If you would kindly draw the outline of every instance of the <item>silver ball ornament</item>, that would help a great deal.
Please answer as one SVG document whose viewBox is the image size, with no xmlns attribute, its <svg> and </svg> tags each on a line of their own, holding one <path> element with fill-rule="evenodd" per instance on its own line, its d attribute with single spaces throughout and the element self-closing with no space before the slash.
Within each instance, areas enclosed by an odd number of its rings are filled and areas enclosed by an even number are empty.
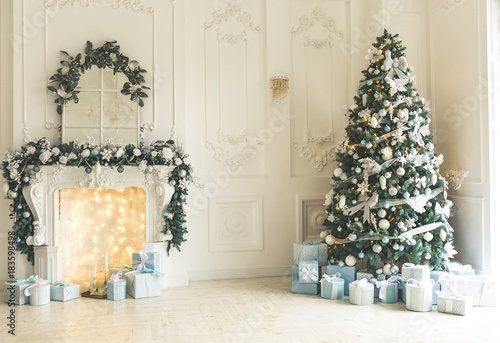
<svg viewBox="0 0 500 343">
<path fill-rule="evenodd" d="M 382 247 L 378 244 L 374 244 L 372 247 L 373 252 L 378 253 L 380 253 L 382 251 Z"/>
<path fill-rule="evenodd" d="M 377 268 L 379 269 L 376 269 L 375 273 L 378 275 L 381 275 L 383 272 L 381 268 Z"/>
<path fill-rule="evenodd" d="M 361 259 L 363 259 L 365 257 L 365 253 L 363 252 L 359 252 L 358 254 L 358 258 Z"/>
<path fill-rule="evenodd" d="M 396 243 L 393 245 L 393 249 L 396 251 L 398 251 L 400 247 L 398 243 Z"/>
<path fill-rule="evenodd" d="M 24 212 L 22 213 L 24 214 L 22 214 L 24 218 L 29 218 L 31 214 L 30 212 L 26 211 Z"/>
<path fill-rule="evenodd" d="M 179 172 L 179 176 L 183 178 L 187 175 L 187 172 L 183 169 L 182 168 Z"/>
<path fill-rule="evenodd" d="M 377 215 L 381 218 L 385 218 L 385 217 L 387 214 L 385 210 L 384 209 L 380 209 L 377 213 Z"/>
<path fill-rule="evenodd" d="M 390 268 L 391 275 L 392 274 L 397 274 L 399 271 L 399 267 L 396 265 L 392 265 Z"/>
<path fill-rule="evenodd" d="M 343 261 L 339 261 L 338 264 L 339 267 L 343 267 L 344 266 L 344 262 Z"/>
<path fill-rule="evenodd" d="M 383 236 L 381 240 L 381 242 L 385 244 L 389 243 L 389 237 L 385 236 Z"/>
<path fill-rule="evenodd" d="M 426 260 L 430 260 L 431 256 L 432 255 L 428 252 L 427 251 L 424 255 L 424 257 Z"/>
</svg>

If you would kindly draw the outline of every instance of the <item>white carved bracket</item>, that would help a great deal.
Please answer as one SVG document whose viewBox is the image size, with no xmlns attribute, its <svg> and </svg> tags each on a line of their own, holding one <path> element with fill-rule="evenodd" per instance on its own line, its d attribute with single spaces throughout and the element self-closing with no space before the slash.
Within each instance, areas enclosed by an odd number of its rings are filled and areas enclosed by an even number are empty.
<svg viewBox="0 0 500 343">
<path fill-rule="evenodd" d="M 43 198 L 45 194 L 45 189 L 44 185 L 46 182 L 46 173 L 40 172 L 34 182 L 28 186 L 24 187 L 22 191 L 28 205 L 32 213 L 34 220 L 33 222 L 34 230 L 33 236 L 27 237 L 27 244 L 38 246 L 46 244 L 47 240 L 45 227 L 39 223 L 44 223 L 43 210 Z"/>
</svg>

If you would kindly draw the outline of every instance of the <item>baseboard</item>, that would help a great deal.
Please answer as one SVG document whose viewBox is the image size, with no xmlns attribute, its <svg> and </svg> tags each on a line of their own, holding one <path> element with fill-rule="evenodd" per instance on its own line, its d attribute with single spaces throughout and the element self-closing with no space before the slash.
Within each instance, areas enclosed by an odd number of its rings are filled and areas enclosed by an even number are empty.
<svg viewBox="0 0 500 343">
<path fill-rule="evenodd" d="M 291 275 L 291 267 L 276 267 L 272 268 L 259 268 L 241 269 L 217 270 L 209 271 L 205 270 L 199 271 L 188 271 L 190 281 L 203 280 L 233 279 L 244 278 L 272 277 L 278 277 Z"/>
</svg>

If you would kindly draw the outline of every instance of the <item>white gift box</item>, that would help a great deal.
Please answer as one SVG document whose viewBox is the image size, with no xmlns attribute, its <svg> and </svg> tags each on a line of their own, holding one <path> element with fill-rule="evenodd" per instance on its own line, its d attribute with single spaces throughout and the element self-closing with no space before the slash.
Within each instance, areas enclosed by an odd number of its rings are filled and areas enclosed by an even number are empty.
<svg viewBox="0 0 500 343">
<path fill-rule="evenodd" d="M 437 291 L 438 298 L 437 299 L 437 308 L 438 312 L 449 313 L 459 315 L 465 315 L 471 310 L 472 306 L 472 297 L 470 296 L 454 293 L 449 293 Z"/>
<path fill-rule="evenodd" d="M 351 304 L 362 306 L 370 305 L 374 303 L 374 285 L 366 279 L 360 279 L 362 280 L 357 280 L 349 284 L 349 300 Z"/>
<path fill-rule="evenodd" d="M 420 312 L 427 312 L 432 310 L 432 291 L 433 293 L 432 284 L 428 281 L 420 282 L 414 279 L 411 279 L 406 282 L 406 307 L 408 310 Z"/>
<path fill-rule="evenodd" d="M 45 305 L 50 303 L 50 286 L 47 280 L 44 280 L 38 277 L 35 283 L 31 285 L 25 289 L 25 295 L 30 297 L 30 305 L 36 305 L 34 306 Z"/>
<path fill-rule="evenodd" d="M 441 291 L 448 293 L 457 293 L 472 296 L 472 306 L 496 306 L 496 283 L 491 277 L 483 275 L 456 275 L 452 273 L 446 273 L 440 277 L 439 281 L 441 285 Z"/>
<path fill-rule="evenodd" d="M 424 282 L 429 280 L 430 278 L 430 268 L 426 265 L 415 265 L 412 263 L 404 263 L 402 267 L 402 274 L 401 272 L 402 281 L 407 281 L 410 279 L 414 279 L 420 282 Z"/>
<path fill-rule="evenodd" d="M 126 274 L 128 279 L 127 286 L 127 291 L 134 299 L 161 296 L 161 276 L 156 274 L 150 273 L 143 273 L 134 271 Z"/>
</svg>

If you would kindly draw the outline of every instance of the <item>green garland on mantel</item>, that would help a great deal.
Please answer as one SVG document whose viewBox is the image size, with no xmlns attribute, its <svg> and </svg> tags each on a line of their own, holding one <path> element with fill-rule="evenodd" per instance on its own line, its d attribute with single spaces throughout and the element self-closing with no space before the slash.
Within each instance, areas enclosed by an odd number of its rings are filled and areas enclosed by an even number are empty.
<svg viewBox="0 0 500 343">
<path fill-rule="evenodd" d="M 164 214 L 165 226 L 163 233 L 171 233 L 173 237 L 168 243 L 167 252 L 173 247 L 180 251 L 180 245 L 186 240 L 184 236 L 188 230 L 184 227 L 187 205 L 186 199 L 188 192 L 187 186 L 194 182 L 191 167 L 181 146 L 176 145 L 173 140 L 163 141 L 154 141 L 149 144 L 138 147 L 131 145 L 122 146 L 111 142 L 102 146 L 95 145 L 91 139 L 85 144 L 80 144 L 73 142 L 52 146 L 47 139 L 43 138 L 37 141 L 30 142 L 13 152 L 7 152 L 6 158 L 0 165 L 5 181 L 4 190 L 13 203 L 10 206 L 10 216 L 14 221 L 13 229 L 15 233 L 16 250 L 27 255 L 28 261 L 34 262 L 33 246 L 31 241 L 34 233 L 34 218 L 22 192 L 23 187 L 30 185 L 36 178 L 41 166 L 60 166 L 83 167 L 88 174 L 93 172 L 92 167 L 98 164 L 115 168 L 117 173 L 123 172 L 125 166 L 132 166 L 138 168 L 145 173 L 152 173 L 155 166 L 175 166 L 169 175 L 169 183 L 176 189 Z"/>
<path fill-rule="evenodd" d="M 115 45 L 118 41 L 112 41 L 106 42 L 100 47 L 94 49 L 91 42 L 87 40 L 84 57 L 80 52 L 74 58 L 65 51 L 60 51 L 66 56 L 66 60 L 60 62 L 62 67 L 56 70 L 58 72 L 50 77 L 50 83 L 54 84 L 46 87 L 56 95 L 57 113 L 61 115 L 63 111 L 63 107 L 71 101 L 78 103 L 79 99 L 77 94 L 80 92 L 77 89 L 81 74 L 95 66 L 101 69 L 108 67 L 112 69 L 114 75 L 118 72 L 122 73 L 128 78 L 128 82 L 124 83 L 121 93 L 125 95 L 130 95 L 130 100 L 138 103 L 140 107 L 144 106 L 143 98 L 149 97 L 143 90 L 151 88 L 140 84 L 146 83 L 143 75 L 147 71 L 142 69 L 137 61 L 133 60 L 121 53 L 119 45 Z"/>
</svg>

